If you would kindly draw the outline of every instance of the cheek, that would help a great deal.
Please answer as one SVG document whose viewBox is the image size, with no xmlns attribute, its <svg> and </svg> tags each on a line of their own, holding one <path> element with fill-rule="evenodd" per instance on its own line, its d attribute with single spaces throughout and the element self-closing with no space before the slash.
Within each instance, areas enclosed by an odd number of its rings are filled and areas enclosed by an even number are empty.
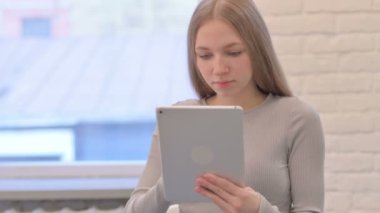
<svg viewBox="0 0 380 213">
<path fill-rule="evenodd" d="M 236 69 L 234 70 L 240 70 L 241 75 L 244 75 L 245 77 L 252 78 L 253 74 L 253 69 L 251 64 L 248 57 L 247 59 L 246 57 L 246 59 L 239 61 L 241 62 L 235 63 L 236 67 L 235 67 Z"/>
<path fill-rule="evenodd" d="M 197 62 L 197 68 L 200 73 L 204 78 L 208 76 L 210 73 L 210 66 L 206 63 L 208 62 Z"/>
</svg>

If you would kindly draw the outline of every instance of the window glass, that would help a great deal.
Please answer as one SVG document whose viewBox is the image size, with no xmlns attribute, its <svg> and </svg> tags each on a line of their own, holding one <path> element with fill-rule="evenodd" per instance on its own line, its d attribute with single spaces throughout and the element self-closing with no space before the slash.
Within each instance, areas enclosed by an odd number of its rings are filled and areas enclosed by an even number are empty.
<svg viewBox="0 0 380 213">
<path fill-rule="evenodd" d="M 27 18 L 22 21 L 22 36 L 25 37 L 45 37 L 47 38 L 51 36 L 51 24 L 50 19 L 46 18 Z"/>
<path fill-rule="evenodd" d="M 190 86 L 187 72 L 186 49 L 186 29 L 197 0 L 180 1 L 176 0 L 115 0 L 111 1 L 95 0 L 0 0 L 0 147 L 0 162 L 23 161 L 104 161 L 145 160 L 148 154 L 152 133 L 155 127 L 155 107 L 162 105 L 170 105 L 178 101 L 196 97 Z"/>
</svg>

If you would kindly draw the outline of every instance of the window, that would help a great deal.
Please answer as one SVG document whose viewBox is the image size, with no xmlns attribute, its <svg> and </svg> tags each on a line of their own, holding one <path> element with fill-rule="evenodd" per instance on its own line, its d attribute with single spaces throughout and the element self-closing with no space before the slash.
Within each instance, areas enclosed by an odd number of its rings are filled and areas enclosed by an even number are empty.
<svg viewBox="0 0 380 213">
<path fill-rule="evenodd" d="M 73 132 L 69 129 L 43 129 L 41 130 L 12 130 L 0 131 L 0 146 L 2 147 L 0 151 L 0 161 L 5 162 L 34 161 L 72 161 L 75 155 Z"/>
<path fill-rule="evenodd" d="M 25 18 L 22 22 L 22 36 L 27 38 L 28 37 L 34 37 L 49 38 L 51 35 L 51 20 L 48 18 Z"/>
<path fill-rule="evenodd" d="M 0 145 L 5 148 L 0 151 L 0 162 L 47 162 L 112 161 L 144 161 L 148 154 L 152 134 L 155 128 L 155 108 L 160 105 L 169 105 L 181 100 L 195 97 L 187 77 L 186 46 L 186 31 L 188 22 L 197 0 L 181 2 L 174 0 L 158 0 L 95 1 L 89 0 L 77 1 L 65 0 L 57 1 L 53 0 L 39 1 L 8 1 L 0 10 L 7 11 L 8 19 L 0 21 L 0 28 L 2 24 L 15 31 L 17 25 L 12 17 L 22 17 L 20 26 L 21 39 L 7 39 L 7 32 L 2 32 L 0 44 L 0 66 L 2 70 L 0 85 L 6 85 L 6 92 L 0 94 Z"/>
</svg>

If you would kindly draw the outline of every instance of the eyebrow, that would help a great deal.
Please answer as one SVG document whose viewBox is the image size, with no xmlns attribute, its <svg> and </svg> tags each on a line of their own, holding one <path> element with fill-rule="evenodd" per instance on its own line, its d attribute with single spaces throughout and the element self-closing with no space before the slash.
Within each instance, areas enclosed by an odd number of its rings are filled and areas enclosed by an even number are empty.
<svg viewBox="0 0 380 213">
<path fill-rule="evenodd" d="M 243 45 L 239 42 L 234 42 L 230 43 L 224 46 L 223 48 L 227 48 L 238 45 Z M 194 48 L 196 49 L 203 50 L 208 50 L 209 48 L 208 47 L 200 46 L 198 47 Z"/>
</svg>

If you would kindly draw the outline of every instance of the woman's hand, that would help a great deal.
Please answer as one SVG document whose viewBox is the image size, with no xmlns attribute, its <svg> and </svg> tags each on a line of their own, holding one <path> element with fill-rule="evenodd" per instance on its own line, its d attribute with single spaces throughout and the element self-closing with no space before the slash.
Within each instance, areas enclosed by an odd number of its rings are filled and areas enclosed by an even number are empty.
<svg viewBox="0 0 380 213">
<path fill-rule="evenodd" d="M 239 184 L 220 176 L 214 175 L 216 174 L 207 173 L 197 178 L 196 183 L 195 191 L 204 196 L 212 200 L 223 212 L 234 213 L 240 213 L 245 212 L 254 213 L 258 213 L 260 205 L 260 195 L 250 187 L 245 187 Z"/>
</svg>

